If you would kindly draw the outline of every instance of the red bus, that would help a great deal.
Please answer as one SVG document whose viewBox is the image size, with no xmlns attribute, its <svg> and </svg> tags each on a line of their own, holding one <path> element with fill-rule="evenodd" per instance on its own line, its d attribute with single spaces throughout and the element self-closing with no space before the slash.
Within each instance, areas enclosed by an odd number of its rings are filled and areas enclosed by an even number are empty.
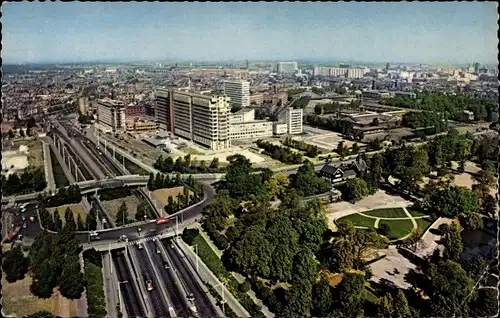
<svg viewBox="0 0 500 318">
<path fill-rule="evenodd" d="M 165 224 L 169 222 L 169 219 L 166 217 L 162 217 L 156 220 L 156 224 Z"/>
</svg>

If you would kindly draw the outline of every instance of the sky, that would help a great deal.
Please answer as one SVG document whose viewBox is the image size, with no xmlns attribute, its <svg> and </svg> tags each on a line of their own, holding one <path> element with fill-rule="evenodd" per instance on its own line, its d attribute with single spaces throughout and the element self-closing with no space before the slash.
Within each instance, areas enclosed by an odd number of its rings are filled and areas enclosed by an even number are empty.
<svg viewBox="0 0 500 318">
<path fill-rule="evenodd" d="M 497 63 L 497 17 L 497 5 L 493 2 L 413 2 L 377 3 L 342 2 L 334 3 L 164 3 L 132 2 L 128 3 L 70 2 L 29 2 L 7 3 L 2 4 L 2 57 L 6 63 L 109 61 L 176 60 L 220 61 L 227 60 L 294 60 L 299 59 L 348 61 L 434 63 Z"/>
</svg>

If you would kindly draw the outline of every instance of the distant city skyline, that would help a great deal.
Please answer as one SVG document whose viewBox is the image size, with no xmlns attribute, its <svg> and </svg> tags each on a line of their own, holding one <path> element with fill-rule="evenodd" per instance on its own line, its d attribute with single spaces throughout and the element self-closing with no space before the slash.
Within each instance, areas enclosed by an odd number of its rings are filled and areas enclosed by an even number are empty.
<svg viewBox="0 0 500 318">
<path fill-rule="evenodd" d="M 474 62 L 485 64 L 497 63 L 497 7 L 495 2 L 399 3 L 87 3 L 77 2 L 23 3 L 4 3 L 2 7 L 3 43 L 2 56 L 4 63 L 69 62 L 101 61 L 118 62 L 153 60 L 205 61 L 280 60 L 352 61 L 436 64 L 468 64 Z"/>
</svg>

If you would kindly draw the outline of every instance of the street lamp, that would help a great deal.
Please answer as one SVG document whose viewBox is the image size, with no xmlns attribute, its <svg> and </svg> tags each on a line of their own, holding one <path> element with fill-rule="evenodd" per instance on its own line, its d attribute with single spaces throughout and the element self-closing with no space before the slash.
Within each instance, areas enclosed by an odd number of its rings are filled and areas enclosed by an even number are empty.
<svg viewBox="0 0 500 318">
<path fill-rule="evenodd" d="M 199 264 L 198 266 L 199 262 L 198 249 L 198 244 L 194 244 L 193 247 L 195 248 L 196 262 L 195 260 L 196 268 L 196 272 L 199 273 Z"/>
</svg>

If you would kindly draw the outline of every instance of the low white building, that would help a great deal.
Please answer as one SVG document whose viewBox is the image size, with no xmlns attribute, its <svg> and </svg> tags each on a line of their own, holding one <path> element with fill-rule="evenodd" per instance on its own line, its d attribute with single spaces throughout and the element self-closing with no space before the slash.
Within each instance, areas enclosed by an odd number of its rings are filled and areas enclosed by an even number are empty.
<svg viewBox="0 0 500 318">
<path fill-rule="evenodd" d="M 230 115 L 229 118 L 230 125 L 230 129 L 229 133 L 230 139 L 253 139 L 258 138 L 269 137 L 273 135 L 273 123 L 269 121 L 263 120 L 255 120 L 255 113 L 254 109 L 249 110 L 243 109 L 239 111 Z"/>
<path fill-rule="evenodd" d="M 282 135 L 287 134 L 288 130 L 288 126 L 286 122 L 276 122 L 274 123 L 273 124 L 273 134 L 278 135 Z"/>
</svg>

